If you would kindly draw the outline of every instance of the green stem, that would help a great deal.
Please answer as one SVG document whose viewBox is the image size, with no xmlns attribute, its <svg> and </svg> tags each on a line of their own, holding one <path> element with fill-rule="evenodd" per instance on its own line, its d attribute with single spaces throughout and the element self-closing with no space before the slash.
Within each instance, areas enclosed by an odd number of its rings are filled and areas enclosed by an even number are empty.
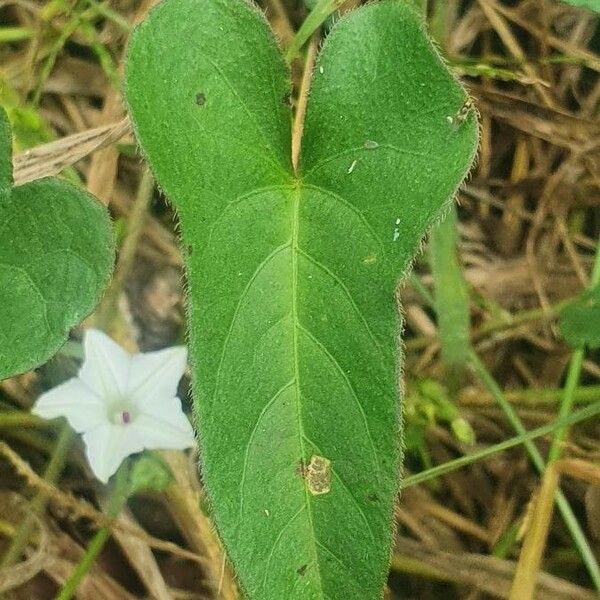
<svg viewBox="0 0 600 600">
<path fill-rule="evenodd" d="M 88 545 L 83 556 L 55 598 L 55 600 L 70 600 L 74 595 L 78 587 L 86 575 L 101 552 L 110 536 L 111 532 L 110 527 L 103 527 L 97 532 Z M 116 518 L 121 511 L 127 500 L 129 488 L 129 470 L 128 461 L 125 461 L 119 468 L 114 479 L 114 486 L 107 511 L 107 515 L 112 518 Z"/>
<path fill-rule="evenodd" d="M 559 409 L 557 419 L 562 419 L 571 413 L 575 401 L 576 391 L 578 387 L 585 355 L 585 347 L 583 346 L 574 351 L 569 364 L 563 397 Z M 548 460 L 549 463 L 553 462 L 560 457 L 563 443 L 568 433 L 568 428 L 565 427 L 558 430 L 555 435 L 549 451 Z M 600 284 L 600 241 L 597 246 L 593 269 L 589 285 L 589 290 Z"/>
<path fill-rule="evenodd" d="M 47 57 L 41 67 L 38 81 L 33 94 L 32 102 L 35 107 L 38 107 L 43 92 L 43 88 L 54 67 L 59 54 L 71 36 L 78 28 L 83 18 L 83 1 L 79 1 L 72 14 L 67 22 L 57 38 L 53 43 Z"/>
<path fill-rule="evenodd" d="M 90 14 L 86 13 L 83 15 L 88 19 L 92 18 L 97 15 L 101 16 L 112 22 L 120 28 L 124 33 L 131 33 L 134 27 L 123 17 L 117 12 L 111 9 L 108 2 L 106 3 L 102 3 L 95 0 L 89 0 L 90 7 Z"/>
<path fill-rule="evenodd" d="M 0 43 L 18 42 L 23 40 L 30 39 L 33 35 L 33 30 L 29 28 L 23 27 L 4 27 L 0 29 Z"/>
<path fill-rule="evenodd" d="M 600 592 L 600 568 L 593 552 L 577 519 L 564 494 L 560 490 L 554 495 L 557 506 L 586 567 L 596 589 Z M 521 436 L 527 437 L 527 432 L 516 412 L 507 400 L 493 377 L 487 370 L 475 352 L 471 351 L 469 355 L 470 362 L 480 378 L 492 394 L 514 430 Z M 546 464 L 541 454 L 533 442 L 527 439 L 523 442 L 532 462 L 542 476 L 546 468 Z"/>
<path fill-rule="evenodd" d="M 30 503 L 28 514 L 21 523 L 9 547 L 3 557 L 0 563 L 0 567 L 7 567 L 17 562 L 33 531 L 36 523 L 35 518 L 45 507 L 47 500 L 47 493 L 41 490 Z M 52 454 L 49 462 L 43 475 L 43 479 L 49 483 L 53 483 L 57 480 L 65 465 L 68 453 L 70 449 L 74 433 L 68 424 L 64 424 L 59 434 L 58 440 Z"/>
<path fill-rule="evenodd" d="M 419 278 L 419 276 L 413 271 L 410 272 L 409 279 L 410 285 L 422 298 L 425 303 L 430 306 L 434 306 L 434 299 L 432 295 Z"/>
</svg>

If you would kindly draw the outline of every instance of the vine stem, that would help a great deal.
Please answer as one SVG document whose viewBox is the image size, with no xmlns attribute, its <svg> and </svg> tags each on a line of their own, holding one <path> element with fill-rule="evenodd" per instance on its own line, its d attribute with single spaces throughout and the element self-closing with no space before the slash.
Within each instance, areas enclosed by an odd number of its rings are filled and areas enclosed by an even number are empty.
<svg viewBox="0 0 600 600">
<path fill-rule="evenodd" d="M 89 544 L 83 556 L 76 566 L 69 578 L 65 583 L 55 598 L 55 600 L 70 600 L 73 596 L 84 578 L 101 552 L 110 536 L 111 532 L 110 527 L 102 527 L 94 536 Z M 119 468 L 114 478 L 114 486 L 107 511 L 107 515 L 112 518 L 116 518 L 121 511 L 127 500 L 129 493 L 129 461 L 125 461 Z"/>
</svg>

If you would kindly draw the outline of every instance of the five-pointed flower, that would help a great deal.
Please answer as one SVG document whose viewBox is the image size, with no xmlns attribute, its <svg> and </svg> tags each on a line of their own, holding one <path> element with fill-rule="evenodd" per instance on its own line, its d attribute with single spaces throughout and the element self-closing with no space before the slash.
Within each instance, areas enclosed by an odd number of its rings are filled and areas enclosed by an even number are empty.
<svg viewBox="0 0 600 600">
<path fill-rule="evenodd" d="M 130 355 L 100 330 L 88 330 L 84 337 L 85 360 L 77 376 L 41 395 L 32 411 L 42 418 L 49 419 L 64 416 L 76 431 L 83 434 L 87 457 L 94 473 L 99 480 L 106 483 L 125 458 L 144 449 L 185 449 L 196 444 L 190 422 L 183 412 L 180 399 L 176 396 L 178 383 L 185 369 L 187 354 L 185 347 L 175 347 L 156 352 Z"/>
</svg>

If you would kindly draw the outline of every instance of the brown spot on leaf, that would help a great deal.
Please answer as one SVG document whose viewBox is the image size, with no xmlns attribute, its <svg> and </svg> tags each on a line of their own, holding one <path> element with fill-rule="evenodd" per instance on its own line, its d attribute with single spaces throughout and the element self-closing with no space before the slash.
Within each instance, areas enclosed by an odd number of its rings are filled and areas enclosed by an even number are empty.
<svg viewBox="0 0 600 600">
<path fill-rule="evenodd" d="M 313 455 L 310 460 L 309 464 L 305 467 L 304 476 L 310 493 L 314 495 L 321 495 L 329 493 L 331 488 L 331 461 L 325 457 Z"/>
<path fill-rule="evenodd" d="M 296 571 L 299 576 L 304 576 L 304 575 L 306 572 L 308 566 L 307 564 L 303 564 Z"/>
<path fill-rule="evenodd" d="M 369 502 L 376 503 L 379 501 L 379 498 L 377 494 L 373 492 L 372 492 L 368 494 L 367 498 Z"/>
<path fill-rule="evenodd" d="M 195 100 L 197 105 L 200 106 L 204 106 L 206 102 L 206 95 L 201 92 L 197 92 Z"/>
</svg>

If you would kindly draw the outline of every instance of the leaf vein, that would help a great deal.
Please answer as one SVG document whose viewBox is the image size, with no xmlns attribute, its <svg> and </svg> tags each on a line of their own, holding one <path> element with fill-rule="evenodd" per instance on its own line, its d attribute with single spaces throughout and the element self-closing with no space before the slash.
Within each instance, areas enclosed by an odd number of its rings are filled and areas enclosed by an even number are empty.
<svg viewBox="0 0 600 600">
<path fill-rule="evenodd" d="M 379 460 L 373 439 L 370 430 L 366 413 L 347 375 L 337 360 L 323 343 L 316 338 L 307 328 L 299 324 L 299 327 L 305 334 L 323 353 L 338 372 L 344 381 L 349 390 L 354 401 L 361 415 L 370 444 L 377 467 L 379 467 Z"/>
<path fill-rule="evenodd" d="M 314 189 L 335 200 L 344 206 L 357 217 L 362 224 L 369 235 L 375 242 L 379 248 L 382 256 L 385 256 L 385 248 L 380 238 L 370 223 L 366 218 L 363 213 L 358 210 L 355 206 L 339 194 L 331 190 L 315 184 L 302 184 L 303 189 Z"/>
<path fill-rule="evenodd" d="M 286 530 L 293 522 L 307 507 L 304 503 L 288 520 L 281 529 L 274 542 L 269 553 L 265 566 L 265 573 L 263 579 L 262 587 L 262 591 L 265 592 L 267 580 L 269 573 L 270 564 L 272 560 L 275 551 L 282 537 Z"/>
<path fill-rule="evenodd" d="M 382 347 L 372 332 L 369 325 L 354 299 L 349 289 L 340 277 L 325 265 L 312 256 L 311 254 L 301 248 L 298 248 L 298 252 L 308 260 L 309 262 L 329 276 L 339 285 L 346 295 L 353 308 L 359 317 L 372 342 L 376 347 L 379 353 L 383 355 Z"/>
<path fill-rule="evenodd" d="M 298 264 L 297 257 L 299 232 L 300 190 L 296 189 L 294 197 L 291 258 L 292 262 L 292 312 L 293 334 L 294 367 L 295 377 L 297 382 L 296 391 L 296 398 L 297 416 L 300 452 L 303 459 L 307 458 L 303 441 L 304 437 L 304 429 L 302 419 L 302 405 L 300 391 L 300 370 L 298 360 L 299 355 L 298 346 L 298 328 L 301 327 L 299 323 L 297 305 L 298 271 Z M 309 494 L 306 484 L 303 485 L 309 525 L 312 538 L 316 540 L 316 532 L 313 519 Z M 319 586 L 323 592 L 320 568 L 315 545 L 313 547 L 315 562 L 317 566 Z"/>
<path fill-rule="evenodd" d="M 244 491 L 245 482 L 247 470 L 247 465 L 252 442 L 262 420 L 270 408 L 285 391 L 293 385 L 295 384 L 296 380 L 292 379 L 278 390 L 265 405 L 259 415 L 246 445 L 244 461 L 242 471 L 240 486 L 240 498 L 239 521 L 241 523 L 243 509 Z"/>
<path fill-rule="evenodd" d="M 215 61 L 210 56 L 206 55 L 205 56 L 207 60 L 219 74 L 224 82 L 229 88 L 240 104 L 240 105 L 251 121 L 253 121 L 265 144 L 265 148 L 269 149 L 269 153 L 281 170 L 288 176 L 288 170 L 280 162 L 277 158 L 277 156 L 262 127 L 254 115 L 227 76 Z"/>
<path fill-rule="evenodd" d="M 353 147 L 333 154 L 328 157 L 321 160 L 302 175 L 302 179 L 303 181 L 316 171 L 326 166 L 330 163 L 346 155 L 367 154 L 372 153 L 378 149 L 382 148 L 391 150 L 398 154 L 429 159 L 428 154 L 399 148 L 392 144 L 381 143 L 374 148 L 366 148 L 363 146 Z"/>
<path fill-rule="evenodd" d="M 219 386 L 222 368 L 230 339 L 242 305 L 256 279 L 264 268 L 280 253 L 291 246 L 289 241 L 274 249 L 270 254 L 265 257 L 257 267 L 253 273 L 241 294 L 235 309 L 226 335 L 224 340 L 218 367 L 215 379 L 215 391 L 213 397 L 213 402 L 215 401 L 219 390 Z"/>
<path fill-rule="evenodd" d="M 256 196 L 279 189 L 285 189 L 290 186 L 286 184 L 275 184 L 277 185 L 267 186 L 246 192 L 238 196 L 226 204 L 211 224 L 210 230 L 209 230 L 207 247 L 209 247 L 215 230 L 220 223 L 225 217 L 226 213 L 231 209 L 235 209 L 236 206 Z"/>
</svg>

